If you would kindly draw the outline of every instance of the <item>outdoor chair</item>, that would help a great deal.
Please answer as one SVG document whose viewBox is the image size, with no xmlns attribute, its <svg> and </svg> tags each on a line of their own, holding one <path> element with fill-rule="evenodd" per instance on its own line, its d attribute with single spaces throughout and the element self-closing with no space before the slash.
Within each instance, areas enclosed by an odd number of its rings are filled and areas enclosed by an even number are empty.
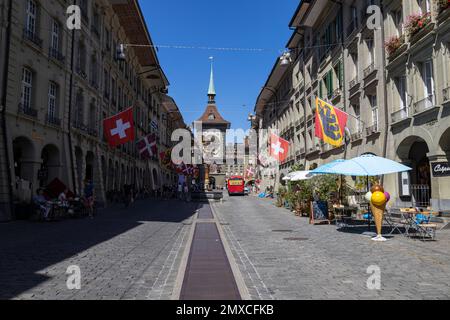
<svg viewBox="0 0 450 320">
<path fill-rule="evenodd" d="M 434 214 L 431 210 L 425 211 L 413 208 L 401 208 L 400 211 L 402 214 L 403 219 L 402 222 L 405 227 L 407 235 L 411 236 L 412 232 L 410 231 L 414 230 L 414 234 L 420 237 L 424 240 L 427 238 L 435 241 L 436 234 L 437 224 L 431 223 L 431 219 Z"/>
<path fill-rule="evenodd" d="M 434 214 L 431 212 L 424 213 L 420 213 L 415 216 L 413 228 L 414 228 L 420 237 L 422 237 L 422 240 L 425 240 L 425 238 L 429 238 L 434 241 L 436 237 L 436 233 L 437 225 L 438 224 L 430 223 L 432 215 Z"/>
</svg>

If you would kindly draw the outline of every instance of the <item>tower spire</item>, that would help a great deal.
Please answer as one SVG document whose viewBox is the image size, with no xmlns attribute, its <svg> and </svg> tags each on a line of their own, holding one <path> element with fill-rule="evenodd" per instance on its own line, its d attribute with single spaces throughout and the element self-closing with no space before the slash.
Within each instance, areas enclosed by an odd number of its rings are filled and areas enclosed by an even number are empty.
<svg viewBox="0 0 450 320">
<path fill-rule="evenodd" d="M 209 85 L 208 94 L 208 103 L 215 103 L 215 99 L 216 93 L 214 83 L 213 64 L 213 57 L 210 57 L 211 65 L 210 81 Z"/>
</svg>

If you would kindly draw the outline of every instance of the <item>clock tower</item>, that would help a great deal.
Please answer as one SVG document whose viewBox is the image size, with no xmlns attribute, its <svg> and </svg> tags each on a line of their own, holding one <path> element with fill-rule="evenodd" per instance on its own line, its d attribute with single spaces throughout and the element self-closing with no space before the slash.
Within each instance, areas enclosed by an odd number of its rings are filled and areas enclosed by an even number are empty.
<svg viewBox="0 0 450 320">
<path fill-rule="evenodd" d="M 211 65 L 210 80 L 208 92 L 208 102 L 205 110 L 203 114 L 196 122 L 202 124 L 202 128 L 204 133 L 202 141 L 204 150 L 211 151 L 210 143 L 220 141 L 222 149 L 222 159 L 220 159 L 220 152 L 216 153 L 213 149 L 210 155 L 209 151 L 203 160 L 206 162 L 201 171 L 200 177 L 206 188 L 220 188 L 225 186 L 226 180 L 225 172 L 226 152 L 226 130 L 230 129 L 231 123 L 224 119 L 219 112 L 215 101 L 216 95 L 214 82 L 213 59 L 211 56 Z M 214 130 L 215 133 L 205 134 L 206 130 Z"/>
</svg>

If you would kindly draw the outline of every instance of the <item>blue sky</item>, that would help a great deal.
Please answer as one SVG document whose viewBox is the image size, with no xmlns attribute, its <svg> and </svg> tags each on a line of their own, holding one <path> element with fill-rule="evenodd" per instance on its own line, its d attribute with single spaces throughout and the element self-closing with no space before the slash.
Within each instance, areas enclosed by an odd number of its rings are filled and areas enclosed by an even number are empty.
<svg viewBox="0 0 450 320">
<path fill-rule="evenodd" d="M 265 49 L 261 52 L 249 51 L 231 51 L 191 49 L 159 48 L 158 55 L 161 64 L 170 82 L 169 94 L 175 99 L 184 116 L 185 121 L 188 125 L 201 116 L 206 106 L 210 64 L 208 58 L 214 55 L 215 85 L 217 94 L 216 101 L 220 112 L 226 120 L 232 122 L 232 128 L 248 128 L 247 116 L 253 109 L 255 101 L 271 70 L 277 56 L 280 55 L 292 32 L 288 29 L 288 24 L 299 2 L 298 0 L 229 0 L 225 1 L 213 0 L 169 0 L 161 1 L 139 0 L 155 46 L 172 46 L 252 48 Z"/>
</svg>

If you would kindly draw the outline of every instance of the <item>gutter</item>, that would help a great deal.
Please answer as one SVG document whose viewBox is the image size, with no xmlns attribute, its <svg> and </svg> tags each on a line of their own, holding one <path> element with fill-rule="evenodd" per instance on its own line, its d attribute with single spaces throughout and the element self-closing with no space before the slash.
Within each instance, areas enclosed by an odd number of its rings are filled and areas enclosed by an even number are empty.
<svg viewBox="0 0 450 320">
<path fill-rule="evenodd" d="M 72 182 L 73 192 L 77 193 L 76 192 L 76 182 L 75 167 L 73 151 L 72 134 L 72 128 L 71 124 L 72 120 L 73 88 L 74 66 L 75 41 L 75 30 L 73 30 L 72 33 L 71 55 L 70 74 L 69 100 L 69 104 L 68 127 L 68 134 L 69 142 L 70 156 L 71 168 Z"/>
<path fill-rule="evenodd" d="M 384 102 L 385 124 L 385 131 L 383 145 L 383 157 L 386 158 L 387 156 L 387 146 L 389 131 L 389 114 L 387 98 L 387 87 L 383 88 L 384 98 Z M 384 46 L 385 41 L 384 26 L 384 18 L 381 24 L 381 37 L 383 46 Z M 382 56 L 383 66 L 385 66 L 386 62 L 386 51 L 384 47 L 383 47 L 382 54 Z M 387 83 L 387 75 L 386 68 L 384 67 L 383 68 L 383 79 L 385 83 L 386 86 Z M 383 18 L 384 16 L 384 12 L 382 7 L 380 8 L 382 16 Z M 383 186 L 384 178 L 384 174 L 381 178 L 381 183 Z"/>
<path fill-rule="evenodd" d="M 3 136 L 3 141 L 5 150 L 5 154 L 7 169 L 8 187 L 9 199 L 9 203 L 12 217 L 14 211 L 13 200 L 13 190 L 12 183 L 11 166 L 11 162 L 9 157 L 8 140 L 7 136 L 6 119 L 6 110 L 7 90 L 8 86 L 7 85 L 9 69 L 10 51 L 11 34 L 12 16 L 12 0 L 8 0 L 8 13 L 6 33 L 6 51 L 5 62 L 3 68 L 3 86 L 2 91 L 1 112 Z"/>
</svg>

